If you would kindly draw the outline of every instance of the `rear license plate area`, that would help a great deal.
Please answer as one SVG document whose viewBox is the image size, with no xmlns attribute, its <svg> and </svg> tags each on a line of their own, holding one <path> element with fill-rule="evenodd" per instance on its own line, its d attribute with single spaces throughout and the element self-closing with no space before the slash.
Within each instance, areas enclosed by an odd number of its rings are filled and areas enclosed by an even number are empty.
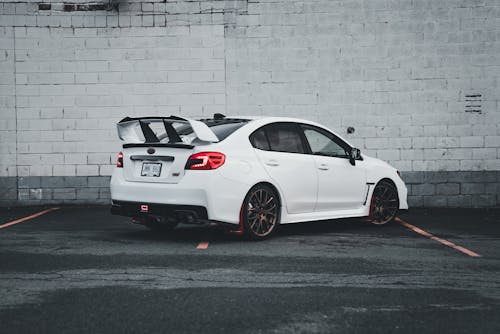
<svg viewBox="0 0 500 334">
<path fill-rule="evenodd" d="M 143 162 L 141 172 L 141 176 L 148 177 L 159 177 L 161 173 L 161 169 L 162 165 L 161 163 L 155 163 Z"/>
</svg>

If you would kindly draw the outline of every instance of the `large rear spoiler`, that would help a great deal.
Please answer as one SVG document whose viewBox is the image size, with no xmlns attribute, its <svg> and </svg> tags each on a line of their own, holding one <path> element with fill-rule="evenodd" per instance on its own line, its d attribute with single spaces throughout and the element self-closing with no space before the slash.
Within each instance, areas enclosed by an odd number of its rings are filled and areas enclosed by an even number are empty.
<svg viewBox="0 0 500 334">
<path fill-rule="evenodd" d="M 119 138 L 127 143 L 159 143 L 164 138 L 168 138 L 168 143 L 171 144 L 179 143 L 180 144 L 184 143 L 180 135 L 188 133 L 194 133 L 199 140 L 207 142 L 219 142 L 218 138 L 213 132 L 205 123 L 195 120 L 182 118 L 177 116 L 171 116 L 169 117 L 146 117 L 134 118 L 126 117 L 116 124 Z M 163 135 L 159 136 L 151 127 L 154 122 L 156 126 L 161 124 L 165 131 Z"/>
</svg>

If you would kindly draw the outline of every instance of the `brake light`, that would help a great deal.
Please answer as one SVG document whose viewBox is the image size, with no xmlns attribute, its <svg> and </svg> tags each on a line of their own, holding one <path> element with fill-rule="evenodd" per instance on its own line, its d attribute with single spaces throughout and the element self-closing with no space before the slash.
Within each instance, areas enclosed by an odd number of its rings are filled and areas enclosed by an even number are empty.
<svg viewBox="0 0 500 334">
<path fill-rule="evenodd" d="M 208 170 L 215 169 L 223 165 L 225 161 L 225 154 L 218 152 L 200 152 L 190 156 L 186 164 L 185 169 L 194 170 Z"/>
<path fill-rule="evenodd" d="M 116 165 L 118 168 L 122 168 L 123 166 L 123 153 L 121 152 L 119 152 L 117 157 L 117 161 Z"/>
</svg>

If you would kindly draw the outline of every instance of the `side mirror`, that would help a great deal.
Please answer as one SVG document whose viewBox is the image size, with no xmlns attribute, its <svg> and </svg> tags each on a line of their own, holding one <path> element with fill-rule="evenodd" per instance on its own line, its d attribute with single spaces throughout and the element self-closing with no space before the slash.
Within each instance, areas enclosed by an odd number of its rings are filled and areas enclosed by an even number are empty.
<svg viewBox="0 0 500 334">
<path fill-rule="evenodd" d="M 349 160 L 352 166 L 353 165 L 354 167 L 355 163 L 355 160 L 359 160 L 361 157 L 361 153 L 359 149 L 355 148 L 351 148 L 351 151 L 349 153 Z"/>
</svg>

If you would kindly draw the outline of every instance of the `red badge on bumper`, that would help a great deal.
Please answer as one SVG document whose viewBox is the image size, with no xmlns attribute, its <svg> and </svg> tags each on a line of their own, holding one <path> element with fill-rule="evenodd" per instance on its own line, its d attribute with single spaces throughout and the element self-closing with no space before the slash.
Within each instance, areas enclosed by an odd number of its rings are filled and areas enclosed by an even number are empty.
<svg viewBox="0 0 500 334">
<path fill-rule="evenodd" d="M 147 212 L 149 211 L 149 207 L 148 205 L 144 205 L 144 204 L 140 206 L 141 213 L 142 212 Z"/>
</svg>

